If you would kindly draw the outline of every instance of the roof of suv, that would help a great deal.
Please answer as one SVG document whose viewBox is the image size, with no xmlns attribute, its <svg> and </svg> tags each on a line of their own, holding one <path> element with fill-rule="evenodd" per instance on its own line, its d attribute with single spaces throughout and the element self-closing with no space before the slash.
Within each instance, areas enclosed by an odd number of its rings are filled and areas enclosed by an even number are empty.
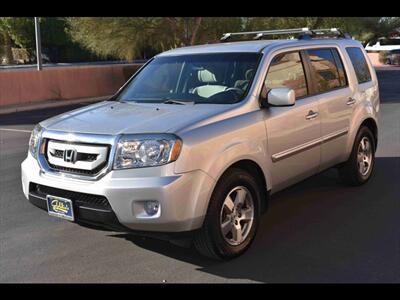
<svg viewBox="0 0 400 300">
<path fill-rule="evenodd" d="M 344 42 L 349 45 L 358 46 L 362 44 L 356 40 L 348 39 L 317 39 L 307 40 L 289 39 L 285 40 L 281 40 L 265 40 L 245 41 L 227 42 L 211 44 L 207 44 L 192 46 L 178 48 L 167 51 L 158 55 L 161 56 L 167 56 L 191 54 L 214 53 L 244 52 L 260 52 L 266 47 L 272 45 L 276 46 L 279 45 L 284 45 L 291 46 L 309 44 L 307 45 L 319 44 L 323 44 L 328 42 L 332 43 Z"/>
</svg>

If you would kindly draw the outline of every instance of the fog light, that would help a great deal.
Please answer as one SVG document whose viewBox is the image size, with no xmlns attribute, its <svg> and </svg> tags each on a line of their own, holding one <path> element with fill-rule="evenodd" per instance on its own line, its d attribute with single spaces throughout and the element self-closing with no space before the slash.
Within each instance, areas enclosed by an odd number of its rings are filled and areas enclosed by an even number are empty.
<svg viewBox="0 0 400 300">
<path fill-rule="evenodd" d="M 145 212 L 150 216 L 152 216 L 158 213 L 159 209 L 159 205 L 158 201 L 146 201 L 144 205 Z"/>
</svg>

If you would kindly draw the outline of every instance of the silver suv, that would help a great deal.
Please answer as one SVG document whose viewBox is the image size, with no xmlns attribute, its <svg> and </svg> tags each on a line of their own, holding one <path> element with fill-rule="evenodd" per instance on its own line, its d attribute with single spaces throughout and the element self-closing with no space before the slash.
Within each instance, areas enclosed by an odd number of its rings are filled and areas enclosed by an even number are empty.
<svg viewBox="0 0 400 300">
<path fill-rule="evenodd" d="M 379 92 L 376 74 L 361 44 L 335 29 L 325 32 L 321 30 L 295 29 L 291 30 L 225 34 L 221 43 L 175 49 L 159 54 L 144 65 L 111 99 L 57 116 L 42 122 L 35 127 L 30 138 L 28 156 L 22 164 L 22 183 L 24 194 L 29 201 L 53 215 L 82 224 L 98 226 L 135 233 L 168 236 L 190 233 L 194 246 L 203 254 L 210 257 L 228 259 L 240 255 L 249 247 L 256 234 L 261 212 L 266 209 L 270 195 L 328 168 L 337 167 L 344 182 L 353 185 L 362 185 L 371 177 L 378 137 Z M 298 34 L 297 38 L 283 40 L 263 40 L 271 32 L 275 34 Z M 258 40 L 231 42 L 232 37 L 254 35 Z"/>
</svg>

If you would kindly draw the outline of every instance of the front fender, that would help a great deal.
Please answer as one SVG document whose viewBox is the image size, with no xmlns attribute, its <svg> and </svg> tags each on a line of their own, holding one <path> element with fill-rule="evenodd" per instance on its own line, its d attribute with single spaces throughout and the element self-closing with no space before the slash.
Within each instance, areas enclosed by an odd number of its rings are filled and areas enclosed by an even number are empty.
<svg viewBox="0 0 400 300">
<path fill-rule="evenodd" d="M 191 130 L 182 136 L 183 146 L 181 154 L 175 165 L 175 172 L 180 173 L 187 172 L 199 169 L 205 172 L 210 176 L 217 181 L 224 172 L 234 163 L 244 159 L 251 160 L 258 164 L 264 172 L 269 187 L 268 159 L 267 146 L 267 138 L 263 114 L 260 110 L 250 112 Z"/>
</svg>

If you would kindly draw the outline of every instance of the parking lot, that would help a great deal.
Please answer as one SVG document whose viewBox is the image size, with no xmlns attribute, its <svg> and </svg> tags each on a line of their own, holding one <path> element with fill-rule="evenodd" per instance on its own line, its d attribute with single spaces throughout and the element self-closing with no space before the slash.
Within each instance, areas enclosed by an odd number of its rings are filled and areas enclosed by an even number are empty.
<svg viewBox="0 0 400 300">
<path fill-rule="evenodd" d="M 381 127 L 374 175 L 368 183 L 361 187 L 347 187 L 342 184 L 335 169 L 321 173 L 273 196 L 269 212 L 263 215 L 258 234 L 251 248 L 242 256 L 230 262 L 217 262 L 201 257 L 192 249 L 182 248 L 166 242 L 120 233 L 90 229 L 51 216 L 30 204 L 23 196 L 20 180 L 20 165 L 26 156 L 30 131 L 36 123 L 46 118 L 85 104 L 0 115 L 0 282 L 70 282 L 189 283 L 256 282 L 276 283 L 377 282 L 400 282 L 400 69 L 387 67 L 377 71 L 380 82 L 381 104 Z"/>
</svg>

